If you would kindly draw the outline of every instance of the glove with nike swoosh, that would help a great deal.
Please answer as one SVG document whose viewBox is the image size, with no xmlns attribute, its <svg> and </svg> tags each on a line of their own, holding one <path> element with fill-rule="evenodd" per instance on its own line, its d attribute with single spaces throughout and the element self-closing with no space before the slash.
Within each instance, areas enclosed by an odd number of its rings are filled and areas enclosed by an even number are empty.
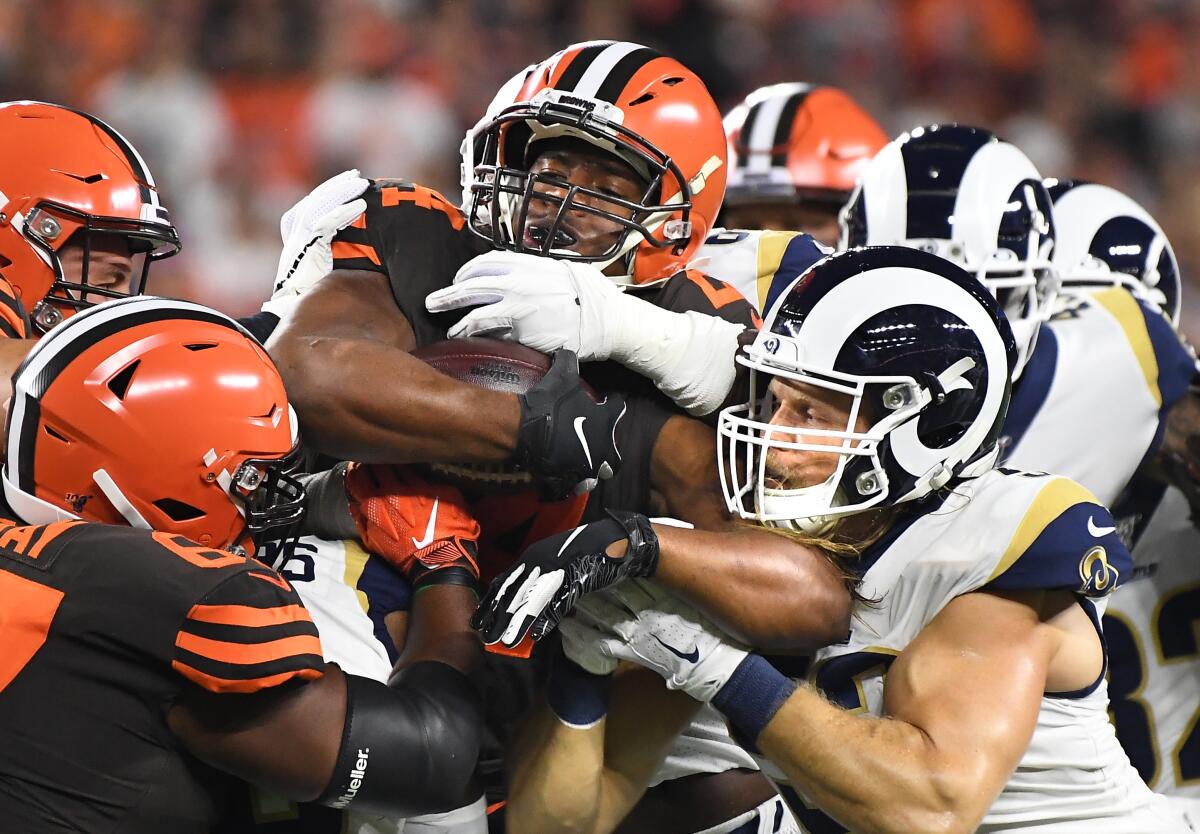
<svg viewBox="0 0 1200 834">
<path fill-rule="evenodd" d="M 447 583 L 478 586 L 480 574 L 476 556 L 480 529 L 460 491 L 450 485 L 428 481 L 408 466 L 352 463 L 346 468 L 345 485 L 350 510 L 364 548 L 380 556 L 404 574 L 416 590 L 429 585 Z"/>
<path fill-rule="evenodd" d="M 536 542 L 525 551 L 517 563 L 493 580 L 472 621 L 472 626 L 482 632 L 484 643 L 516 646 L 528 634 L 536 641 L 554 630 L 582 596 L 609 586 L 627 577 L 646 577 L 654 575 L 659 557 L 659 543 L 649 519 L 636 513 L 609 511 L 609 518 L 581 526 Z M 606 550 L 612 543 L 627 540 L 627 548 L 623 556 L 608 556 Z"/>
<path fill-rule="evenodd" d="M 726 635 L 687 602 L 665 592 L 651 582 L 627 581 L 581 600 L 574 616 L 559 624 L 563 649 L 568 658 L 590 672 L 600 673 L 621 661 L 633 662 L 657 672 L 671 689 L 683 690 L 699 701 L 708 702 L 717 694 L 750 652 Z"/>
<path fill-rule="evenodd" d="M 603 479 L 611 478 L 622 464 L 616 438 L 616 426 L 625 413 L 625 403 L 622 397 L 610 394 L 597 404 L 581 386 L 577 357 L 568 350 L 554 352 L 552 366 L 544 377 L 526 393 L 520 395 L 520 423 L 513 461 L 526 470 L 540 476 L 544 499 L 555 501 L 590 491 Z"/>
</svg>

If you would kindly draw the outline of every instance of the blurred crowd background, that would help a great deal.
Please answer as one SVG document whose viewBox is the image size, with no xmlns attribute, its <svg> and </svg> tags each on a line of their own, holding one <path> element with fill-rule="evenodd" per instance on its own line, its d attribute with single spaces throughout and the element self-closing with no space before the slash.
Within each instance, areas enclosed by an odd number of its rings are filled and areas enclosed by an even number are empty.
<svg viewBox="0 0 1200 834">
<path fill-rule="evenodd" d="M 1181 260 L 1185 281 L 1185 329 L 1195 342 L 1200 334 L 1200 65 L 1200 2 L 1184 0 L 0 0 L 0 97 L 54 101 L 93 111 L 131 138 L 148 162 L 184 240 L 183 254 L 156 267 L 151 290 L 190 297 L 236 314 L 253 311 L 269 291 L 279 251 L 278 216 L 318 181 L 350 166 L 369 176 L 408 177 L 458 197 L 458 143 L 502 82 L 517 70 L 575 40 L 627 38 L 660 47 L 700 73 L 724 109 L 761 84 L 799 79 L 846 88 L 894 134 L 923 122 L 953 120 L 989 127 L 1027 151 L 1045 175 L 1082 177 L 1117 186 L 1144 203 L 1164 226 Z"/>
</svg>

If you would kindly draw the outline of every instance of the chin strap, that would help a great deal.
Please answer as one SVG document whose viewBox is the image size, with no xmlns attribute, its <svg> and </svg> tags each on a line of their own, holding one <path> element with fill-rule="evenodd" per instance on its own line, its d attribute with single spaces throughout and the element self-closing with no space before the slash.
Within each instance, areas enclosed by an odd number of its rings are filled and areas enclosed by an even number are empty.
<svg viewBox="0 0 1200 834">
<path fill-rule="evenodd" d="M 150 525 L 128 499 L 107 472 L 102 468 L 93 472 L 93 479 L 107 499 L 128 523 L 132 527 L 146 529 L 152 529 Z"/>
</svg>

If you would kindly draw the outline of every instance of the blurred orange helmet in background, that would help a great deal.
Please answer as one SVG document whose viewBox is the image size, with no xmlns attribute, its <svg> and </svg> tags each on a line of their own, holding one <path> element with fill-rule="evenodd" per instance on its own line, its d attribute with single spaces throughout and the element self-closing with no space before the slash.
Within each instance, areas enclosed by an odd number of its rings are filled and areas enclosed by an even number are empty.
<svg viewBox="0 0 1200 834">
<path fill-rule="evenodd" d="M 14 375 L 2 481 L 7 504 L 26 523 L 41 524 L 71 518 L 145 528 L 186 537 L 212 548 L 237 546 L 252 553 L 253 538 L 296 522 L 303 510 L 304 488 L 289 475 L 298 457 L 298 427 L 276 368 L 262 347 L 232 319 L 198 304 L 148 297 L 119 300 L 75 315 L 41 339 Z"/>
<path fill-rule="evenodd" d="M 804 201 L 841 205 L 847 200 L 867 162 L 889 141 L 882 127 L 849 96 L 837 88 L 801 83 L 783 83 L 757 89 L 726 115 L 725 128 L 729 141 L 730 168 L 726 202 L 729 206 L 747 202 Z"/>
<path fill-rule="evenodd" d="M 150 262 L 179 252 L 180 239 L 161 202 L 151 173 L 134 147 L 111 127 L 93 116 L 58 105 L 27 101 L 0 103 L 0 273 L 12 284 L 31 315 L 36 328 L 44 332 L 75 311 L 107 299 L 142 293 Z M 135 262 L 128 291 L 98 287 L 87 283 L 91 249 L 97 235 L 115 236 L 126 243 Z M 78 280 L 67 280 L 60 257 L 61 250 L 69 241 L 83 246 L 82 271 Z"/>
<path fill-rule="evenodd" d="M 685 265 L 715 223 L 725 190 L 727 148 L 718 107 L 700 78 L 677 61 L 645 46 L 626 42 L 598 41 L 572 45 L 532 68 L 512 105 L 501 109 L 490 123 L 477 128 L 485 140 L 476 166 L 467 212 L 472 229 L 495 245 L 512 250 L 596 263 L 601 269 L 619 261 L 625 267 L 618 283 L 646 284 L 667 279 Z M 648 182 L 642 200 L 633 203 L 592 189 L 572 188 L 541 246 L 526 245 L 524 205 L 542 179 L 530 172 L 530 146 L 541 140 L 564 137 L 578 138 L 622 159 Z M 626 227 L 616 244 L 599 256 L 586 256 L 555 245 L 557 227 L 567 211 L 595 214 Z"/>
</svg>

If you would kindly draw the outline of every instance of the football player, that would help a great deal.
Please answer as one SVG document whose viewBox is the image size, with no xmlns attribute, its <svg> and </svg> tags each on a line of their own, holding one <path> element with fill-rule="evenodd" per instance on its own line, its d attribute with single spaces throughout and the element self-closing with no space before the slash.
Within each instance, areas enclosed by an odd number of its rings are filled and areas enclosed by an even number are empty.
<svg viewBox="0 0 1200 834">
<path fill-rule="evenodd" d="M 834 248 L 839 239 L 838 212 L 846 202 L 866 164 L 889 141 L 886 132 L 850 96 L 838 88 L 802 83 L 783 83 L 756 89 L 726 115 L 724 122 L 730 146 L 730 167 L 726 197 L 721 217 L 722 225 L 733 229 L 797 230 L 807 232 L 823 245 Z"/>
<path fill-rule="evenodd" d="M 441 197 L 418 186 L 380 181 L 365 195 L 366 211 L 332 239 L 333 266 L 345 269 L 319 281 L 285 318 L 270 347 L 285 365 L 296 359 L 297 385 L 308 386 L 313 408 L 332 382 L 319 362 L 347 356 L 375 371 L 417 365 L 404 350 L 443 337 L 456 318 L 449 302 L 432 316 L 425 308 L 427 290 L 447 283 L 476 252 L 499 244 L 514 250 L 473 260 L 468 267 L 542 272 L 567 295 L 572 275 L 587 274 L 615 294 L 618 280 L 641 305 L 630 337 L 610 344 L 607 356 L 640 368 L 690 410 L 710 413 L 728 395 L 733 379 L 732 355 L 736 339 L 755 318 L 737 291 L 683 267 L 710 225 L 720 200 L 725 142 L 714 106 L 698 80 L 679 64 L 633 44 L 599 43 L 574 46 L 537 68 L 516 103 L 493 120 L 469 214 L 460 214 Z M 662 495 L 669 512 L 711 527 L 730 525 L 715 497 L 711 431 L 673 412 L 650 393 L 630 399 L 630 414 L 616 426 L 627 471 L 600 485 L 605 497 L 587 505 L 593 514 L 607 507 L 648 511 L 651 491 Z M 801 581 L 792 545 L 763 538 L 764 557 L 707 571 L 668 571 L 685 583 L 702 582 L 707 588 L 687 588 L 716 607 L 747 612 L 746 598 L 756 602 L 745 637 L 764 643 L 832 637 L 839 619 L 825 601 L 798 607 L 796 595 L 843 593 L 835 575 Z M 405 375 L 410 384 L 381 389 L 365 379 L 326 393 L 360 410 L 346 422 L 337 407 L 321 406 L 326 429 L 334 435 L 385 438 L 361 418 L 384 414 L 386 399 L 415 401 L 405 413 L 433 426 L 417 434 L 388 430 L 387 443 L 405 444 L 402 456 L 382 442 L 365 459 L 460 461 L 478 455 L 479 442 L 455 443 L 451 435 L 472 421 L 486 421 L 491 436 L 501 427 L 506 406 L 462 393 L 456 412 L 443 419 L 438 414 L 462 388 L 422 367 Z M 661 565 L 701 558 L 704 549 L 667 549 Z M 556 417 L 557 432 L 593 422 Z M 381 335 L 363 340 L 358 328 L 364 320 Z M 638 343 L 649 331 L 663 335 L 650 349 Z M 440 380 L 428 391 L 417 384 L 418 374 Z M 769 603 L 760 596 L 763 586 L 779 589 Z M 382 365 L 384 340 L 390 340 L 390 365 Z M 685 378 L 698 384 L 671 389 L 672 381 Z M 621 124 L 610 123 L 616 109 L 623 111 Z M 733 321 L 698 314 L 707 310 Z"/>
<path fill-rule="evenodd" d="M 1200 663 L 1191 648 L 1195 590 L 1200 577 L 1189 514 L 1195 515 L 1197 480 L 1189 460 L 1195 460 L 1196 404 L 1194 393 L 1172 403 L 1188 386 L 1187 356 L 1168 361 L 1178 348 L 1165 323 L 1178 323 L 1181 283 L 1175 252 L 1157 222 L 1134 199 L 1100 184 L 1047 180 L 1053 200 L 1057 235 L 1054 259 L 1063 276 L 1063 289 L 1072 295 L 1070 304 L 1051 325 L 1061 356 L 1058 373 L 1070 370 L 1072 352 L 1080 365 L 1085 354 L 1109 365 L 1106 380 L 1123 393 L 1122 414 L 1093 423 L 1092 441 L 1111 447 L 1119 474 L 1139 470 L 1113 506 L 1121 533 L 1135 543 L 1133 580 L 1113 596 L 1103 622 L 1110 653 L 1110 697 L 1118 738 L 1148 786 L 1172 797 L 1200 821 L 1200 745 L 1195 704 L 1200 702 Z M 1151 362 L 1166 418 L 1155 413 L 1156 397 L 1144 374 L 1148 366 L 1131 367 L 1134 355 L 1143 363 Z M 1119 428 L 1108 421 L 1123 418 L 1138 420 Z M 1177 485 L 1164 496 L 1163 475 Z M 1109 432 L 1121 429 L 1121 443 L 1111 441 Z M 1136 300 L 1138 316 L 1132 316 L 1131 297 Z"/>
<path fill-rule="evenodd" d="M 111 299 L 143 291 L 151 262 L 179 252 L 180 240 L 161 203 L 151 173 L 134 147 L 110 126 L 95 117 L 58 105 L 28 101 L 0 102 L 0 337 L 0 370 L 6 381 L 30 349 L 35 338 L 80 308 Z"/>
<path fill-rule="evenodd" d="M 752 369 L 751 397 L 721 413 L 722 482 L 731 510 L 751 521 L 858 541 L 861 549 L 845 561 L 860 579 L 850 638 L 817 653 L 803 683 L 794 682 L 764 658 L 722 637 L 687 605 L 638 580 L 582 600 L 579 615 L 562 623 L 567 670 L 549 688 L 539 730 L 525 749 L 509 812 L 529 830 L 607 831 L 618 813 L 622 781 L 643 775 L 604 749 L 605 704 L 596 694 L 621 659 L 658 671 L 671 686 L 718 707 L 746 747 L 760 754 L 807 832 L 1009 831 L 1184 832 L 1189 829 L 1139 780 L 1108 724 L 1104 646 L 1098 622 L 1105 598 L 1133 569 L 1110 514 L 1087 490 L 1066 478 L 994 468 L 1018 350 L 996 299 L 968 272 L 932 254 L 896 246 L 847 251 L 820 262 L 786 293 L 739 359 Z M 573 773 L 597 777 L 568 793 L 566 753 Z"/>
<path fill-rule="evenodd" d="M 265 540 L 285 535 L 303 512 L 304 489 L 290 474 L 297 451 L 297 424 L 276 369 L 260 346 L 232 320 L 196 304 L 135 297 L 92 308 L 56 327 L 35 347 L 15 377 L 2 484 L 13 518 L 0 535 L 0 577 L 5 655 L 1 671 L 0 813 L 13 831 L 98 830 L 209 831 L 231 773 L 296 799 L 314 799 L 338 808 L 399 815 L 443 809 L 461 793 L 477 753 L 480 703 L 465 674 L 477 641 L 465 626 L 443 627 L 467 615 L 475 596 L 459 586 L 428 588 L 413 607 L 413 634 L 437 634 L 438 640 L 409 639 L 408 665 L 387 686 L 325 664 L 315 625 L 286 580 L 252 557 Z"/>
</svg>

